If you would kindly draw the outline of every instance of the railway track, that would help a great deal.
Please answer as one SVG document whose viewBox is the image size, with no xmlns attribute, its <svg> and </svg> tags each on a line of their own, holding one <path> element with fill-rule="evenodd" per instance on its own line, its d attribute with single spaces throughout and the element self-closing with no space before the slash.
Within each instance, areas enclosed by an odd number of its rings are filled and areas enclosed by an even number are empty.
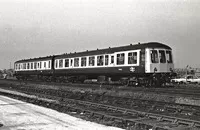
<svg viewBox="0 0 200 130">
<path fill-rule="evenodd" d="M 90 93 L 81 92 L 79 93 L 73 93 L 69 91 L 50 90 L 38 89 L 32 89 L 24 87 L 18 88 L 20 87 L 13 87 L 11 88 L 19 91 L 30 95 L 34 95 L 41 98 L 26 97 L 9 93 L 1 92 L 1 94 L 17 98 L 30 102 L 34 103 L 55 109 L 64 112 L 72 114 L 73 113 L 83 118 L 88 120 L 92 120 L 101 123 L 106 124 L 128 129 L 128 128 L 137 129 L 152 129 L 171 130 L 175 130 L 181 128 L 191 128 L 200 129 L 200 120 L 199 122 L 200 116 L 199 107 L 183 105 L 172 104 L 168 104 L 160 102 L 145 101 L 143 100 L 123 99 L 119 97 L 114 97 L 102 95 L 98 95 Z M 48 100 L 40 100 L 42 99 L 50 99 L 56 102 L 51 102 Z"/>
<path fill-rule="evenodd" d="M 87 89 L 100 89 L 98 88 L 111 90 L 118 91 L 128 91 L 137 92 L 148 93 L 152 93 L 168 95 L 180 96 L 187 97 L 191 97 L 200 98 L 200 87 L 187 87 L 183 86 L 183 87 L 179 85 L 177 86 L 171 86 L 168 88 L 162 88 L 160 87 L 156 88 L 152 88 L 134 87 L 130 87 L 118 85 L 113 85 L 95 84 L 87 84 L 73 83 L 75 84 L 69 83 L 59 83 L 53 82 L 35 81 L 21 81 L 9 79 L 5 80 L 4 79 L 0 79 L 0 81 L 9 81 L 12 85 L 12 83 L 17 84 L 15 83 L 26 84 L 30 84 L 47 85 L 55 85 L 55 89 L 59 89 L 62 87 L 60 86 L 65 86 L 74 88 Z"/>
</svg>

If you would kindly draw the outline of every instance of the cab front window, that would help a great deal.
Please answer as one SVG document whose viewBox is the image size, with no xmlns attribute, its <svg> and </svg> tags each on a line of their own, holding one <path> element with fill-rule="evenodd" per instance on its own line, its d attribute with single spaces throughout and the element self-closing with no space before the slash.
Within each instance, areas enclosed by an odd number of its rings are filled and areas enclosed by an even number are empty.
<svg viewBox="0 0 200 130">
<path fill-rule="evenodd" d="M 158 63 L 159 62 L 158 59 L 158 54 L 157 50 L 151 50 L 151 62 L 154 63 Z"/>
<path fill-rule="evenodd" d="M 159 50 L 159 55 L 160 63 L 166 63 L 166 59 L 165 52 L 164 50 Z"/>
</svg>

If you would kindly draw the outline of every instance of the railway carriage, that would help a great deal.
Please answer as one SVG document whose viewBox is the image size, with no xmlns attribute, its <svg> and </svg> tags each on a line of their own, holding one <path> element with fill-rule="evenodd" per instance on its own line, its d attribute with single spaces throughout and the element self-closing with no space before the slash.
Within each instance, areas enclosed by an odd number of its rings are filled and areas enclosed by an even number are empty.
<svg viewBox="0 0 200 130">
<path fill-rule="evenodd" d="M 17 79 L 24 79 L 22 80 L 29 79 L 33 79 L 37 77 L 37 78 L 45 76 L 52 76 L 53 72 L 53 61 L 52 63 L 53 59 L 53 56 L 49 56 L 47 57 L 43 57 L 31 59 L 20 60 L 15 62 L 15 75 Z"/>
<path fill-rule="evenodd" d="M 26 75 L 25 77 L 32 75 L 36 75 L 39 77 L 44 76 L 49 79 L 53 77 L 56 81 L 58 79 L 64 81 L 83 81 L 87 79 L 101 79 L 98 77 L 104 77 L 100 80 L 117 80 L 126 79 L 127 82 L 134 78 L 135 79 L 140 82 L 150 83 L 156 76 L 156 80 L 159 81 L 161 77 L 166 76 L 163 78 L 169 77 L 172 72 L 174 68 L 172 53 L 172 49 L 168 46 L 164 44 L 156 42 L 151 42 L 147 43 L 139 44 L 111 48 L 101 49 L 94 50 L 75 53 L 71 53 L 42 58 L 33 59 L 18 61 L 15 64 L 16 76 Z M 32 64 L 37 64 L 37 68 L 31 68 Z"/>
</svg>

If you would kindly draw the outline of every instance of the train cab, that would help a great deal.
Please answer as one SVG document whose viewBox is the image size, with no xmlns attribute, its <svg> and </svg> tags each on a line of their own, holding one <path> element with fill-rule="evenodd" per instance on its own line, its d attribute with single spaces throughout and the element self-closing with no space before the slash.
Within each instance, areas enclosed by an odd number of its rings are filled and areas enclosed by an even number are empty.
<svg viewBox="0 0 200 130">
<path fill-rule="evenodd" d="M 145 69 L 146 73 L 170 73 L 174 68 L 172 53 L 172 50 L 169 48 L 147 48 L 146 51 L 146 64 Z"/>
</svg>

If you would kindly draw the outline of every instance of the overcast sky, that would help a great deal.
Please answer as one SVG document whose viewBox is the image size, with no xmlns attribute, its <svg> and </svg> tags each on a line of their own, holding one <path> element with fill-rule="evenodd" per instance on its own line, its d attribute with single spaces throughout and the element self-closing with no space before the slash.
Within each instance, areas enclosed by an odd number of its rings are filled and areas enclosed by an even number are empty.
<svg viewBox="0 0 200 130">
<path fill-rule="evenodd" d="M 70 52 L 89 50 L 99 48 L 104 48 L 128 45 L 132 43 L 156 41 L 169 45 L 173 50 L 175 64 L 175 68 L 184 67 L 188 65 L 192 67 L 200 67 L 200 1 L 198 0 L 0 0 L 0 68 L 10 68 L 10 61 L 12 64 L 17 60 Z"/>
</svg>

